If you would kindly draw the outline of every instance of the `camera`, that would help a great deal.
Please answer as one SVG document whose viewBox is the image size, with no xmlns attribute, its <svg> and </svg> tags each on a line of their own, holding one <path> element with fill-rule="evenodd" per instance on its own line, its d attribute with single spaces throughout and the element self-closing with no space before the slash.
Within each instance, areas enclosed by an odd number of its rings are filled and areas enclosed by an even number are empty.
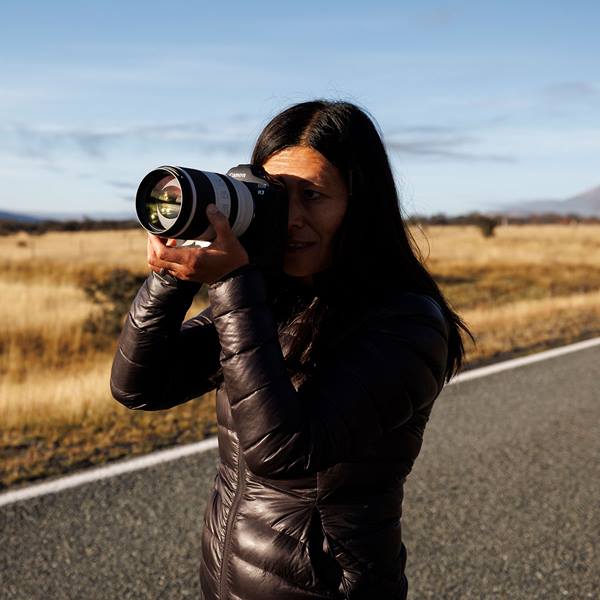
<svg viewBox="0 0 600 600">
<path fill-rule="evenodd" d="M 142 180 L 136 193 L 136 212 L 138 220 L 144 229 L 159 236 L 177 239 L 180 245 L 209 245 L 216 237 L 214 229 L 206 216 L 206 206 L 212 202 L 228 219 L 230 227 L 247 252 L 251 261 L 261 267 L 274 270 L 282 269 L 287 237 L 288 202 L 285 186 L 280 180 L 271 177 L 260 165 L 240 164 L 223 174 L 177 166 L 161 166 L 148 173 Z"/>
</svg>

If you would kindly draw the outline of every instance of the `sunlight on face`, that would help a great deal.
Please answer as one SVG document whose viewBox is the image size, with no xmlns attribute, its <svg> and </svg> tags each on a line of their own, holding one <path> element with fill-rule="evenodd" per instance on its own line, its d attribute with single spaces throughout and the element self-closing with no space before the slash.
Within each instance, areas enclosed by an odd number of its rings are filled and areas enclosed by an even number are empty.
<svg viewBox="0 0 600 600">
<path fill-rule="evenodd" d="M 333 239 L 341 224 L 347 208 L 348 200 L 347 186 L 338 169 L 316 150 L 306 146 L 295 146 L 281 150 L 273 155 L 262 165 L 268 173 L 281 179 L 286 184 L 289 202 L 288 231 L 288 245 L 284 259 L 284 271 L 308 284 L 313 282 L 312 276 L 330 266 L 333 258 Z M 306 247 L 295 248 L 290 245 L 295 242 L 310 243 Z"/>
</svg>

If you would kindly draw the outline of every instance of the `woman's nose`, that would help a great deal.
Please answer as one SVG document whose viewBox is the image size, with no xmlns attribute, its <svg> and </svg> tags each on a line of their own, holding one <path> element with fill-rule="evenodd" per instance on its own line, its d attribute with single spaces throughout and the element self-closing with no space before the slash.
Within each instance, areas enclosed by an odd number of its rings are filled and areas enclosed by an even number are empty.
<svg viewBox="0 0 600 600">
<path fill-rule="evenodd" d="M 288 196 L 288 230 L 293 227 L 300 228 L 304 226 L 305 218 L 304 206 L 298 197 L 298 194 L 294 193 L 290 193 Z"/>
</svg>

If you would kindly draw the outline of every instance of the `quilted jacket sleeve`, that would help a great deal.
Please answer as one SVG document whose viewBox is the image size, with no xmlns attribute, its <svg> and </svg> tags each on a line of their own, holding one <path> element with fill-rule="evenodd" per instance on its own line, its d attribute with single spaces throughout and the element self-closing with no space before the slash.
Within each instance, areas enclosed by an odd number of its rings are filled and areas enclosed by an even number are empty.
<svg viewBox="0 0 600 600">
<path fill-rule="evenodd" d="M 112 367 L 110 385 L 114 398 L 130 409 L 155 410 L 166 409 L 197 397 L 215 388 L 220 371 L 219 355 L 220 349 L 218 337 L 212 319 L 210 307 L 191 319 L 182 324 L 183 319 L 200 285 L 161 277 L 152 272 L 139 290 L 132 304 L 121 334 Z"/>
<path fill-rule="evenodd" d="M 391 307 L 366 321 L 319 370 L 320 375 L 296 391 L 288 376 L 271 309 L 267 303 L 263 276 L 259 270 L 251 266 L 234 276 L 210 285 L 208 293 L 221 346 L 221 361 L 225 383 L 238 436 L 249 469 L 257 475 L 272 478 L 288 478 L 310 474 L 352 457 L 360 448 L 377 441 L 384 433 L 406 422 L 415 412 L 433 401 L 441 391 L 447 357 L 447 327 L 441 312 L 435 303 L 415 294 L 407 294 Z"/>
</svg>

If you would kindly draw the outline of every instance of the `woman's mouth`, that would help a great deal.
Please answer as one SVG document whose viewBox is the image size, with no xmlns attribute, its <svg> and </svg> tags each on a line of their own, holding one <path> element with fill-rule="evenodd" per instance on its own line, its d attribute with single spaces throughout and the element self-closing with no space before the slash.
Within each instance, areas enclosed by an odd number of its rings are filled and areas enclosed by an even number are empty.
<svg viewBox="0 0 600 600">
<path fill-rule="evenodd" d="M 314 245 L 314 242 L 307 243 L 303 242 L 288 242 L 286 248 L 287 252 L 293 253 L 302 251 Z"/>
</svg>

